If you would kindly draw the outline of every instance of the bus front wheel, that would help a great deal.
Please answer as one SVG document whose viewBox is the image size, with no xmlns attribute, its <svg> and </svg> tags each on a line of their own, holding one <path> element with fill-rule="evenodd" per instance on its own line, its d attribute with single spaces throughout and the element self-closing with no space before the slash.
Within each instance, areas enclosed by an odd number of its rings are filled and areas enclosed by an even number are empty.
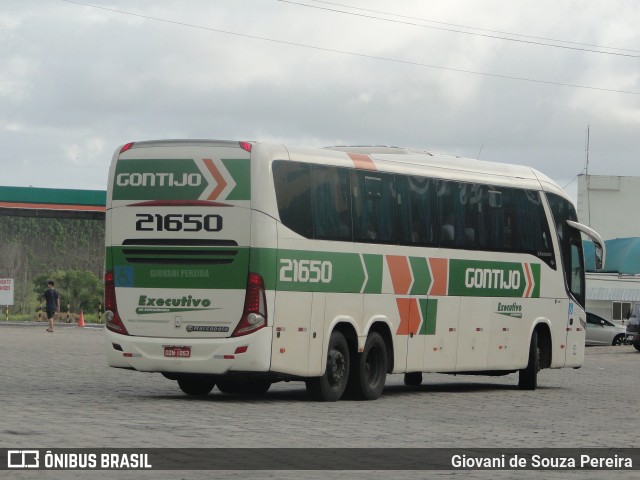
<svg viewBox="0 0 640 480">
<path fill-rule="evenodd" d="M 531 338 L 528 361 L 527 367 L 519 371 L 519 380 L 518 387 L 523 390 L 535 390 L 537 386 L 537 376 L 540 369 L 540 365 L 541 351 L 538 342 L 538 335 L 536 331 L 534 331 Z"/>
<path fill-rule="evenodd" d="M 325 373 L 320 377 L 309 378 L 306 382 L 306 388 L 309 395 L 313 400 L 322 401 L 337 401 L 342 397 L 348 382 L 350 366 L 350 359 L 348 346 L 347 342 L 342 333 L 338 331 L 333 331 L 330 337 L 328 348 L 326 368 Z"/>
</svg>

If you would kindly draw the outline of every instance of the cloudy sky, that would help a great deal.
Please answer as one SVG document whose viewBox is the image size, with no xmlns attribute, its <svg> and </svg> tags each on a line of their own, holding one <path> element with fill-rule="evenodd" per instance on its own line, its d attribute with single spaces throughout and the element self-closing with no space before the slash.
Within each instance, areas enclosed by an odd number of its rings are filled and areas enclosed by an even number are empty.
<svg viewBox="0 0 640 480">
<path fill-rule="evenodd" d="M 619 0 L 324 0 L 215 0 L 1 0 L 0 23 L 0 185 L 94 189 L 105 189 L 109 162 L 116 147 L 129 141 L 174 138 L 200 138 L 271 141 L 307 146 L 366 144 L 408 146 L 501 162 L 531 165 L 571 189 L 574 177 L 585 169 L 586 130 L 590 124 L 589 174 L 640 176 L 640 1 Z"/>
</svg>

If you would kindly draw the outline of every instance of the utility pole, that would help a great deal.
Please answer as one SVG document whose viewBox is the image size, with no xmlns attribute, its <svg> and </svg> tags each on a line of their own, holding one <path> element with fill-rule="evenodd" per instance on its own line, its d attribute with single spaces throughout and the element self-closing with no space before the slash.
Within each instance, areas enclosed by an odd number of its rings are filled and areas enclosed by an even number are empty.
<svg viewBox="0 0 640 480">
<path fill-rule="evenodd" d="M 590 188 L 589 165 L 589 154 L 590 132 L 590 125 L 587 126 L 586 138 L 585 153 L 586 159 L 585 164 L 585 168 L 587 195 L 587 225 L 591 227 L 590 216 Z"/>
</svg>

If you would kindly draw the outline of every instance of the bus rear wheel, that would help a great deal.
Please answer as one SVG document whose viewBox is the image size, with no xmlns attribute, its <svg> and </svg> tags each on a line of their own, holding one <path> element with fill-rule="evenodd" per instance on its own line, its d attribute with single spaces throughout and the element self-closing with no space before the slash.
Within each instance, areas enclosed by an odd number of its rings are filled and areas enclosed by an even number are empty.
<svg viewBox="0 0 640 480">
<path fill-rule="evenodd" d="M 326 370 L 322 376 L 311 378 L 306 381 L 306 388 L 311 399 L 318 401 L 336 401 L 341 398 L 346 388 L 349 376 L 350 366 L 350 356 L 347 342 L 343 334 L 338 331 L 333 331 L 330 337 L 328 348 Z"/>
<path fill-rule="evenodd" d="M 537 331 L 534 331 L 531 338 L 528 361 L 527 367 L 519 371 L 519 379 L 518 388 L 524 390 L 535 390 L 537 387 L 537 376 L 540 369 L 540 365 L 541 351 L 538 342 L 538 336 Z"/>
<path fill-rule="evenodd" d="M 367 338 L 363 352 L 357 355 L 353 361 L 351 367 L 347 389 L 350 397 L 358 399 L 369 400 L 373 400 L 379 398 L 384 389 L 387 371 L 387 352 L 385 343 L 381 335 L 376 332 L 371 332 Z"/>
<path fill-rule="evenodd" d="M 180 388 L 185 394 L 193 396 L 205 396 L 209 394 L 215 386 L 215 382 L 210 380 L 203 379 L 190 377 L 182 377 L 177 380 L 178 384 Z"/>
</svg>

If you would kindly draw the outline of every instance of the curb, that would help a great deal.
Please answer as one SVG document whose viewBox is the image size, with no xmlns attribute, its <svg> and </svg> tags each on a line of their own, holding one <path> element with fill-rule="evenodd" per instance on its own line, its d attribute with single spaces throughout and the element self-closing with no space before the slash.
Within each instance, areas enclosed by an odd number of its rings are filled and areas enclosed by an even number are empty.
<svg viewBox="0 0 640 480">
<path fill-rule="evenodd" d="M 41 327 L 48 328 L 48 322 L 18 321 L 0 321 L 0 327 L 5 326 L 12 327 L 10 326 L 21 327 Z M 106 327 L 104 324 L 97 324 L 85 323 L 85 327 L 78 327 L 77 323 L 56 322 L 54 325 L 55 328 L 68 328 L 72 327 L 79 328 L 85 328 L 98 329 Z"/>
</svg>

